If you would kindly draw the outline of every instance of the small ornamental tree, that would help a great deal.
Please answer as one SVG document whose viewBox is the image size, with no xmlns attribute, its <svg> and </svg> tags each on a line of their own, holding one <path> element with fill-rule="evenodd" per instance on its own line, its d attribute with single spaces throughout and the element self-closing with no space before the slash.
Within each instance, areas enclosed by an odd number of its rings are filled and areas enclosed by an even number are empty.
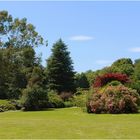
<svg viewBox="0 0 140 140">
<path fill-rule="evenodd" d="M 98 88 L 96 87 L 101 87 L 109 83 L 110 82 L 114 81 L 118 81 L 122 83 L 123 84 L 124 84 L 130 81 L 127 75 L 126 74 L 114 73 L 107 73 L 109 74 L 105 74 L 101 76 L 98 76 L 95 80 L 94 85 L 93 83 L 93 87 Z"/>
</svg>

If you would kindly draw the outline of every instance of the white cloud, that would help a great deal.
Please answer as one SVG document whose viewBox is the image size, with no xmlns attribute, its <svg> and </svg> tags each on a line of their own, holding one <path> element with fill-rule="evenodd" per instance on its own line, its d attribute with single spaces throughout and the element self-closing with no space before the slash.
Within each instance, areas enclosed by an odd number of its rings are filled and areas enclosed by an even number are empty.
<svg viewBox="0 0 140 140">
<path fill-rule="evenodd" d="M 98 60 L 97 59 L 96 64 L 103 65 L 109 65 L 114 62 L 110 60 Z"/>
<path fill-rule="evenodd" d="M 129 51 L 132 52 L 140 52 L 140 47 L 133 47 L 135 48 L 130 48 Z"/>
<path fill-rule="evenodd" d="M 70 40 L 77 41 L 84 41 L 93 40 L 95 38 L 91 36 L 80 35 L 76 35 L 78 36 L 73 36 L 69 38 Z"/>
</svg>

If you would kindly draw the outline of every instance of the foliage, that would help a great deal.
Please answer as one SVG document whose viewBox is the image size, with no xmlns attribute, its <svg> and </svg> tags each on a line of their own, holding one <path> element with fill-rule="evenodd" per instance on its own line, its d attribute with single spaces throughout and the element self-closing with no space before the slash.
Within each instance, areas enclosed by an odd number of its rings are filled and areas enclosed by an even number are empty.
<svg viewBox="0 0 140 140">
<path fill-rule="evenodd" d="M 96 87 L 101 87 L 112 81 L 116 80 L 121 82 L 123 84 L 129 82 L 129 79 L 127 75 L 126 74 L 114 73 L 107 73 L 109 74 L 105 74 L 101 76 L 99 76 L 97 77 L 93 86 Z"/>
<path fill-rule="evenodd" d="M 87 78 L 85 73 L 79 73 L 75 75 L 75 82 L 76 88 L 89 88 L 89 82 Z"/>
<path fill-rule="evenodd" d="M 134 72 L 134 66 L 132 60 L 129 58 L 123 58 L 116 60 L 111 66 L 114 72 L 121 73 L 125 74 L 129 76 L 133 74 Z"/>
<path fill-rule="evenodd" d="M 135 60 L 135 62 L 134 67 L 135 65 L 134 69 L 134 73 L 135 79 L 140 80 L 140 59 L 139 59 Z"/>
<path fill-rule="evenodd" d="M 13 17 L 6 11 L 0 11 L 0 39 L 1 37 L 0 43 L 0 47 L 14 47 L 18 48 L 21 47 L 30 46 L 35 47 L 40 45 L 43 44 L 43 38 L 36 32 L 35 28 L 32 24 L 28 23 L 26 18 L 21 19 L 21 20 L 17 18 L 13 19 Z"/>
<path fill-rule="evenodd" d="M 74 74 L 73 70 L 72 61 L 69 55 L 71 54 L 67 51 L 67 47 L 60 38 L 55 44 L 54 44 L 52 50 L 52 54 L 48 60 L 47 61 L 47 67 L 46 71 L 48 87 L 49 90 L 55 90 L 60 94 L 62 92 L 73 92 L 75 88 L 74 87 Z"/>
<path fill-rule="evenodd" d="M 79 88 L 77 92 L 67 100 L 64 102 L 65 106 L 66 107 L 70 107 L 74 106 L 75 107 L 79 107 L 83 109 L 84 111 L 86 107 L 86 105 L 87 99 L 89 95 L 90 91 L 88 90 L 81 89 Z"/>
<path fill-rule="evenodd" d="M 17 110 L 21 110 L 22 106 L 21 105 L 21 101 L 19 100 L 10 100 L 10 104 L 12 104 L 16 109 Z"/>
<path fill-rule="evenodd" d="M 105 67 L 102 69 L 95 71 L 93 75 L 94 75 L 91 81 L 92 81 L 92 84 L 95 82 L 97 77 L 110 73 L 120 73 L 125 74 L 129 77 L 131 78 L 133 76 L 134 72 L 134 65 L 131 59 L 129 58 L 123 58 L 116 60 L 111 66 L 107 67 Z"/>
<path fill-rule="evenodd" d="M 109 67 L 106 67 L 100 70 L 94 71 L 90 70 L 84 73 L 79 74 L 75 74 L 72 61 L 67 47 L 61 39 L 56 42 L 53 46 L 52 50 L 52 54 L 47 61 L 47 66 L 45 69 L 41 64 L 41 57 L 36 56 L 34 48 L 39 46 L 43 44 L 43 39 L 38 33 L 35 28 L 32 24 L 28 23 L 26 18 L 20 19 L 14 18 L 6 11 L 0 11 L 0 99 L 17 100 L 21 98 L 22 106 L 25 110 L 37 110 L 48 106 L 57 107 L 69 106 L 73 105 L 72 104 L 71 99 L 74 99 L 75 104 L 78 106 L 83 106 L 84 102 L 84 96 L 86 96 L 83 89 L 89 88 L 94 82 L 94 87 L 103 87 L 101 91 L 102 91 L 108 86 L 116 86 L 130 82 L 128 76 L 130 77 L 132 82 L 127 86 L 137 90 L 140 94 L 140 59 L 135 60 L 134 65 L 130 58 L 123 58 L 116 61 Z M 51 91 L 49 97 L 51 102 L 47 103 L 47 90 L 56 90 L 58 96 Z M 14 105 L 20 108 L 19 103 L 15 101 Z M 73 94 L 76 90 L 77 87 L 77 91 L 74 98 L 72 98 Z M 3 111 L 3 109 L 0 110 Z"/>
<path fill-rule="evenodd" d="M 107 84 L 109 86 L 117 86 L 123 84 L 121 82 L 117 81 L 112 81 Z"/>
<path fill-rule="evenodd" d="M 32 47 L 24 47 L 22 48 L 12 48 L 0 49 L 0 65 L 1 63 L 0 76 L 0 98 L 3 99 L 18 99 L 21 95 L 21 90 L 25 88 L 27 86 L 28 82 L 31 78 L 34 72 L 35 67 L 39 66 L 39 62 L 36 60 L 39 58 L 35 57 L 35 52 Z"/>
<path fill-rule="evenodd" d="M 64 102 L 61 98 L 57 93 L 57 92 L 51 90 L 51 91 L 48 92 L 48 106 L 46 107 L 51 108 L 60 108 L 64 107 Z"/>
<path fill-rule="evenodd" d="M 6 11 L 0 11 L 0 68 L 1 66 L 0 73 L 0 99 L 19 99 L 21 96 L 21 92 L 27 85 L 29 81 L 30 79 L 31 81 L 32 71 L 34 74 L 34 67 L 38 66 L 41 67 L 40 64 L 40 57 L 35 57 L 35 52 L 33 48 L 39 46 L 43 44 L 43 40 L 41 36 L 36 32 L 35 28 L 32 24 L 28 24 L 26 19 L 25 18 L 20 20 L 19 18 L 13 19 L 13 17 Z"/>
<path fill-rule="evenodd" d="M 89 85 L 89 87 L 91 87 L 93 83 L 96 78 L 97 74 L 98 76 L 97 71 L 87 70 L 89 71 L 87 71 L 84 73 L 88 81 Z"/>
<path fill-rule="evenodd" d="M 44 78 L 43 69 L 42 68 L 38 66 L 34 66 L 31 74 L 30 73 L 30 77 L 28 81 L 28 85 L 31 86 L 36 85 L 40 85 L 41 86 L 43 82 Z"/>
<path fill-rule="evenodd" d="M 47 105 L 47 94 L 46 90 L 45 90 L 39 86 L 37 85 L 35 85 L 31 87 L 26 87 L 28 88 L 24 89 L 22 95 L 23 93 L 21 100 L 21 105 L 23 110 L 27 111 L 34 110 L 38 110 L 42 108 L 40 107 Z"/>
<path fill-rule="evenodd" d="M 108 86 L 103 90 L 98 89 L 89 99 L 87 103 L 87 111 L 91 113 L 137 113 L 138 111 L 138 107 L 140 104 L 140 97 L 136 90 L 131 89 L 126 87 L 122 85 L 117 85 L 119 86 Z"/>
<path fill-rule="evenodd" d="M 0 100 L 0 112 L 2 112 L 10 110 L 16 110 L 15 106 L 10 103 L 9 101 L 5 100 Z"/>
<path fill-rule="evenodd" d="M 131 78 L 132 78 L 132 81 L 130 85 L 128 85 L 132 88 L 137 90 L 140 95 L 140 59 L 136 59 L 138 60 L 135 60 L 134 67 L 134 72 Z"/>
<path fill-rule="evenodd" d="M 16 92 L 17 94 L 19 91 L 20 90 L 16 88 L 20 85 L 20 81 L 18 81 L 18 79 L 21 75 L 19 73 L 19 68 L 18 70 L 16 63 L 15 65 L 15 60 L 13 54 L 16 51 L 13 49 L 8 48 L 10 49 L 0 49 L 0 59 L 1 59 L 0 63 L 1 67 L 0 72 L 0 97 L 1 99 L 16 98 L 17 96 Z"/>
<path fill-rule="evenodd" d="M 73 95 L 71 92 L 62 92 L 60 95 L 61 99 L 63 99 L 63 101 L 66 101 L 70 99 Z"/>
<path fill-rule="evenodd" d="M 88 94 L 89 91 L 81 91 L 81 94 L 78 94 L 74 95 L 72 101 L 73 101 L 73 105 L 78 107 L 85 108 Z"/>
<path fill-rule="evenodd" d="M 64 106 L 67 107 L 73 107 L 74 106 L 73 101 L 74 100 L 70 99 L 69 100 L 64 102 Z"/>
<path fill-rule="evenodd" d="M 136 90 L 137 90 L 137 91 L 140 95 L 140 80 L 133 80 L 130 85 L 130 87 Z"/>
</svg>

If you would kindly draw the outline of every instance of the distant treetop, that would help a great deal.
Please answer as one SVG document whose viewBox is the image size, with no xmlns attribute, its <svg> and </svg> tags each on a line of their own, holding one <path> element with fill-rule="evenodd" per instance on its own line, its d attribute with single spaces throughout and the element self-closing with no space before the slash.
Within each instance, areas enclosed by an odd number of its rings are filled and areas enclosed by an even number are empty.
<svg viewBox="0 0 140 140">
<path fill-rule="evenodd" d="M 43 44 L 43 38 L 38 33 L 35 29 L 35 28 L 32 24 L 28 23 L 26 18 L 21 19 L 15 18 L 15 19 L 6 11 L 0 11 L 0 47 L 17 47 L 17 48 L 29 46 L 34 47 L 38 47 L 38 46 Z"/>
</svg>

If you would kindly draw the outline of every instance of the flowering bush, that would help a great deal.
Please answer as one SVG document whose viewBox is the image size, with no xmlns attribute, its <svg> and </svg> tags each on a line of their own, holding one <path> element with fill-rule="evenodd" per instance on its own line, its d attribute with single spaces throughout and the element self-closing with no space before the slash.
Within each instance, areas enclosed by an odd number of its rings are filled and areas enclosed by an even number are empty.
<svg viewBox="0 0 140 140">
<path fill-rule="evenodd" d="M 105 74 L 101 76 L 98 76 L 95 80 L 95 82 L 93 86 L 96 87 L 101 87 L 112 81 L 118 81 L 122 83 L 123 84 L 129 82 L 129 79 L 127 75 L 126 74 L 114 73 L 107 73 L 109 74 Z"/>
<path fill-rule="evenodd" d="M 107 87 L 103 90 L 95 90 L 97 91 L 93 94 L 92 94 L 87 103 L 87 111 L 90 113 L 137 113 L 138 111 L 138 105 L 140 105 L 140 97 L 136 90 L 133 90 L 122 85 L 117 85 L 119 86 L 109 86 Z"/>
</svg>

